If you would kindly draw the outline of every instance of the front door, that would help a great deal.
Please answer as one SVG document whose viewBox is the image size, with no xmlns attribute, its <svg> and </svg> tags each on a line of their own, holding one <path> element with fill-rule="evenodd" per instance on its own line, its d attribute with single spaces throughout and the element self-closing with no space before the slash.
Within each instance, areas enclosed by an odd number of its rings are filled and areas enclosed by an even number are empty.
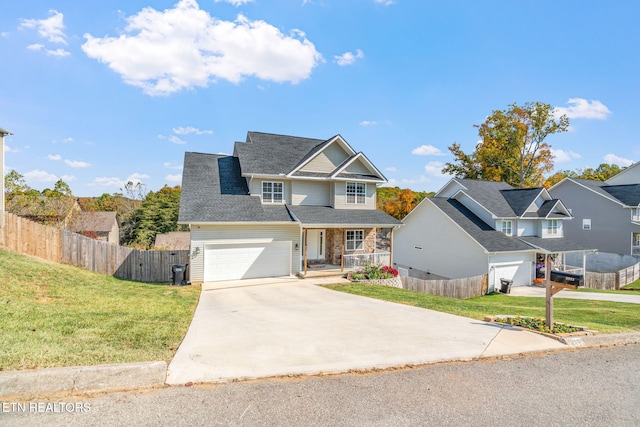
<svg viewBox="0 0 640 427">
<path fill-rule="evenodd" d="M 307 260 L 325 260 L 325 230 L 317 229 L 307 229 Z"/>
</svg>

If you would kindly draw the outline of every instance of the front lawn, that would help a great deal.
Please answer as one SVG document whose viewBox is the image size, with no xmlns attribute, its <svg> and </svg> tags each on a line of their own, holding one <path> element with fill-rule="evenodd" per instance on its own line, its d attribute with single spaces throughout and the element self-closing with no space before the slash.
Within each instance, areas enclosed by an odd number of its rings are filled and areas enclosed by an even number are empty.
<svg viewBox="0 0 640 427">
<path fill-rule="evenodd" d="M 348 284 L 329 285 L 325 287 L 339 291 L 404 304 L 420 307 L 481 320 L 488 315 L 516 315 L 538 317 L 545 318 L 545 298 L 507 296 L 500 294 L 492 294 L 464 300 L 435 296 L 386 286 L 355 283 Z M 562 299 L 556 298 L 554 302 L 554 321 L 580 326 L 584 326 L 602 333 L 606 333 L 640 331 L 640 305 L 635 304 L 582 300 Z"/>
<path fill-rule="evenodd" d="M 166 284 L 148 284 L 117 279 L 70 266 L 48 263 L 0 249 L 0 302 L 2 317 L 0 324 L 0 370 L 19 369 L 163 360 L 170 361 L 187 330 L 198 300 L 200 287 L 171 287 Z"/>
</svg>

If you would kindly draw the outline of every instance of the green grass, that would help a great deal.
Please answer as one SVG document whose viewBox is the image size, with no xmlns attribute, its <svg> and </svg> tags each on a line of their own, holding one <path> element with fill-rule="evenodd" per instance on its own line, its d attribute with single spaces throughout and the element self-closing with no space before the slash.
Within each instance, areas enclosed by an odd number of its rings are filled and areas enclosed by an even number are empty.
<svg viewBox="0 0 640 427">
<path fill-rule="evenodd" d="M 636 280 L 638 281 L 633 282 L 622 287 L 621 289 L 628 290 L 640 291 L 640 280 Z"/>
<path fill-rule="evenodd" d="M 333 290 L 404 304 L 420 307 L 481 320 L 488 315 L 515 315 L 539 317 L 545 318 L 545 298 L 507 296 L 500 294 L 492 294 L 464 300 L 442 297 L 395 288 L 377 285 L 363 284 L 342 284 L 325 286 Z M 636 304 L 566 299 L 554 299 L 554 321 L 579 326 L 585 326 L 590 329 L 605 333 L 640 331 L 640 305 Z"/>
<path fill-rule="evenodd" d="M 163 360 L 170 361 L 188 328 L 199 297 L 199 287 L 170 287 L 166 284 L 148 284 L 117 279 L 70 266 L 48 263 L 0 249 L 0 303 L 2 319 L 0 323 L 0 370 L 52 367 Z"/>
</svg>

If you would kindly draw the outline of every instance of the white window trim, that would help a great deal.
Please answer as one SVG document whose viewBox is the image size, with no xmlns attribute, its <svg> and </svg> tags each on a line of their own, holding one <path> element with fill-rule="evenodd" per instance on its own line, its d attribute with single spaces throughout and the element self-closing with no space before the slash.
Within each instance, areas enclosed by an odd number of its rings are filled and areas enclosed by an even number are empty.
<svg viewBox="0 0 640 427">
<path fill-rule="evenodd" d="M 349 251 L 361 250 L 364 249 L 365 234 L 363 229 L 358 230 L 346 230 L 345 235 L 345 249 Z M 356 238 L 357 233 L 361 233 L 362 237 L 361 239 Z M 349 239 L 349 234 L 351 231 L 353 234 L 353 239 Z M 349 243 L 353 243 L 352 248 L 349 247 Z M 359 245 L 356 243 L 360 242 Z"/>
<path fill-rule="evenodd" d="M 582 229 L 585 230 L 591 230 L 592 228 L 592 226 L 591 219 L 587 218 L 584 218 L 582 224 Z"/>
<path fill-rule="evenodd" d="M 636 207 L 631 209 L 631 216 L 632 221 L 640 221 L 640 207 Z"/>
<path fill-rule="evenodd" d="M 547 235 L 551 235 L 555 236 L 559 235 L 559 221 L 556 219 L 548 219 L 547 222 L 547 226 L 546 231 L 547 229 Z M 552 224 L 556 224 L 553 227 Z"/>
<path fill-rule="evenodd" d="M 366 204 L 367 183 L 355 182 L 346 182 L 345 184 L 346 204 Z M 352 194 L 349 193 L 349 185 L 355 186 L 355 192 Z M 354 201 L 350 202 L 349 197 L 351 194 L 354 198 Z M 362 195 L 358 190 L 361 185 L 363 189 Z M 362 202 L 358 201 L 359 197 L 362 197 Z"/>
<path fill-rule="evenodd" d="M 513 236 L 513 221 L 509 220 L 503 220 L 501 225 L 501 229 L 504 234 L 508 236 Z M 504 226 L 508 224 L 508 228 Z"/>
<path fill-rule="evenodd" d="M 284 204 L 285 202 L 284 193 L 285 189 L 284 182 L 280 181 L 261 181 L 261 196 L 263 204 Z M 271 192 L 265 193 L 264 184 L 271 184 Z M 281 185 L 283 191 L 279 192 L 274 191 L 274 186 L 277 184 Z M 274 195 L 281 194 L 281 201 L 274 201 Z M 265 200 L 265 194 L 268 194 L 270 196 L 270 200 Z"/>
</svg>

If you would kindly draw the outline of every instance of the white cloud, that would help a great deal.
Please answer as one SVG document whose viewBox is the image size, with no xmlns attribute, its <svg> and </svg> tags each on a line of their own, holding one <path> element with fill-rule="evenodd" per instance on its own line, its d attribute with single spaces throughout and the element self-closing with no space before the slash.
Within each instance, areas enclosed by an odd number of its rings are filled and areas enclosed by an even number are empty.
<svg viewBox="0 0 640 427">
<path fill-rule="evenodd" d="M 24 174 L 24 178 L 27 180 L 39 182 L 55 182 L 59 179 L 55 174 L 49 173 L 43 170 L 36 169 L 28 172 Z"/>
<path fill-rule="evenodd" d="M 134 184 L 138 183 L 142 183 L 142 180 L 151 178 L 150 177 L 150 176 L 145 174 L 137 173 L 133 173 L 128 177 L 126 181 L 128 182 L 130 181 L 134 183 Z"/>
<path fill-rule="evenodd" d="M 189 126 L 187 127 L 183 127 L 173 128 L 173 132 L 179 135 L 193 134 L 200 135 L 207 134 L 211 134 L 214 132 L 210 130 L 201 130 L 197 128 Z"/>
<path fill-rule="evenodd" d="M 62 157 L 58 154 L 52 155 L 54 154 L 50 154 L 46 157 L 51 160 L 57 161 L 62 159 Z"/>
<path fill-rule="evenodd" d="M 180 0 L 173 8 L 160 11 L 147 7 L 127 18 L 126 33 L 116 37 L 96 37 L 85 33 L 86 42 L 82 46 L 83 51 L 90 57 L 106 64 L 113 70 L 122 76 L 125 83 L 141 88 L 148 95 L 167 95 L 185 89 L 207 86 L 218 78 L 237 83 L 249 75 L 264 80 L 296 83 L 309 77 L 314 67 L 323 60 L 321 55 L 300 30 L 294 30 L 288 35 L 264 21 L 252 21 L 240 14 L 234 22 L 221 20 L 200 9 L 196 0 Z"/>
<path fill-rule="evenodd" d="M 5 144 L 4 147 L 3 151 L 6 152 L 11 153 L 15 153 L 19 152 L 19 150 L 15 148 L 13 149 L 9 147 L 9 146 Z"/>
<path fill-rule="evenodd" d="M 85 162 L 81 161 L 71 160 L 65 159 L 64 162 L 67 165 L 73 168 L 85 168 L 90 166 L 90 163 Z"/>
<path fill-rule="evenodd" d="M 369 121 L 365 120 L 359 123 L 359 124 L 363 126 L 373 126 L 378 124 L 378 122 L 376 121 Z"/>
<path fill-rule="evenodd" d="M 389 6 L 390 5 L 395 4 L 395 0 L 375 0 L 373 1 L 377 4 L 381 4 L 385 6 Z"/>
<path fill-rule="evenodd" d="M 217 3 L 222 2 L 229 3 L 237 7 L 238 6 L 240 6 L 244 4 L 253 2 L 255 0 L 215 0 L 213 1 Z"/>
<path fill-rule="evenodd" d="M 429 175 L 436 176 L 438 177 L 443 176 L 442 171 L 444 164 L 441 162 L 433 161 L 425 165 L 424 169 Z"/>
<path fill-rule="evenodd" d="M 20 28 L 36 29 L 40 36 L 45 38 L 52 43 L 67 44 L 66 36 L 64 32 L 65 27 L 63 20 L 63 14 L 55 10 L 50 10 L 49 13 L 53 15 L 48 18 L 39 20 L 37 19 L 22 19 L 21 21 Z"/>
<path fill-rule="evenodd" d="M 43 50 L 45 46 L 42 44 L 36 43 L 27 46 L 27 49 L 37 51 Z"/>
<path fill-rule="evenodd" d="M 426 156 L 441 156 L 446 154 L 439 149 L 431 145 L 423 145 L 421 146 L 416 148 L 411 151 L 411 154 L 415 155 Z"/>
<path fill-rule="evenodd" d="M 358 59 L 364 58 L 364 54 L 362 50 L 357 49 L 355 54 L 351 52 L 346 52 L 343 54 L 334 56 L 334 60 L 341 66 L 351 65 Z"/>
<path fill-rule="evenodd" d="M 570 119 L 582 118 L 589 119 L 606 119 L 612 112 L 603 104 L 597 100 L 590 101 L 583 98 L 571 98 L 567 101 L 568 107 L 554 107 L 554 115 L 558 116 L 565 115 Z"/>
<path fill-rule="evenodd" d="M 66 182 L 77 180 L 77 178 L 73 175 L 64 175 L 59 178 Z"/>
<path fill-rule="evenodd" d="M 61 48 L 59 48 L 54 50 L 46 49 L 45 48 L 45 52 L 48 56 L 63 57 L 70 56 L 71 54 L 70 52 L 65 50 Z"/>
<path fill-rule="evenodd" d="M 165 176 L 165 179 L 169 182 L 175 182 L 180 183 L 182 180 L 182 174 L 169 174 Z"/>
<path fill-rule="evenodd" d="M 634 161 L 612 154 L 606 154 L 603 158 L 606 163 L 609 164 L 613 164 L 617 165 L 621 167 L 627 167 L 633 164 L 635 162 Z"/>
<path fill-rule="evenodd" d="M 175 144 L 177 144 L 181 145 L 186 144 L 186 141 L 185 141 L 174 135 L 172 135 L 168 137 L 168 140 Z"/>
<path fill-rule="evenodd" d="M 404 179 L 400 182 L 403 186 L 408 185 L 423 183 L 427 183 L 431 181 L 428 177 L 421 175 L 420 176 L 414 179 Z"/>
<path fill-rule="evenodd" d="M 397 170 L 397 168 L 392 166 L 390 167 L 385 168 L 385 171 L 390 172 L 396 172 Z"/>
<path fill-rule="evenodd" d="M 572 151 L 567 151 L 559 149 L 553 149 L 552 147 L 551 152 L 555 162 L 559 163 L 563 163 L 571 161 L 573 159 L 578 159 L 582 157 L 579 153 L 576 153 Z"/>
</svg>

